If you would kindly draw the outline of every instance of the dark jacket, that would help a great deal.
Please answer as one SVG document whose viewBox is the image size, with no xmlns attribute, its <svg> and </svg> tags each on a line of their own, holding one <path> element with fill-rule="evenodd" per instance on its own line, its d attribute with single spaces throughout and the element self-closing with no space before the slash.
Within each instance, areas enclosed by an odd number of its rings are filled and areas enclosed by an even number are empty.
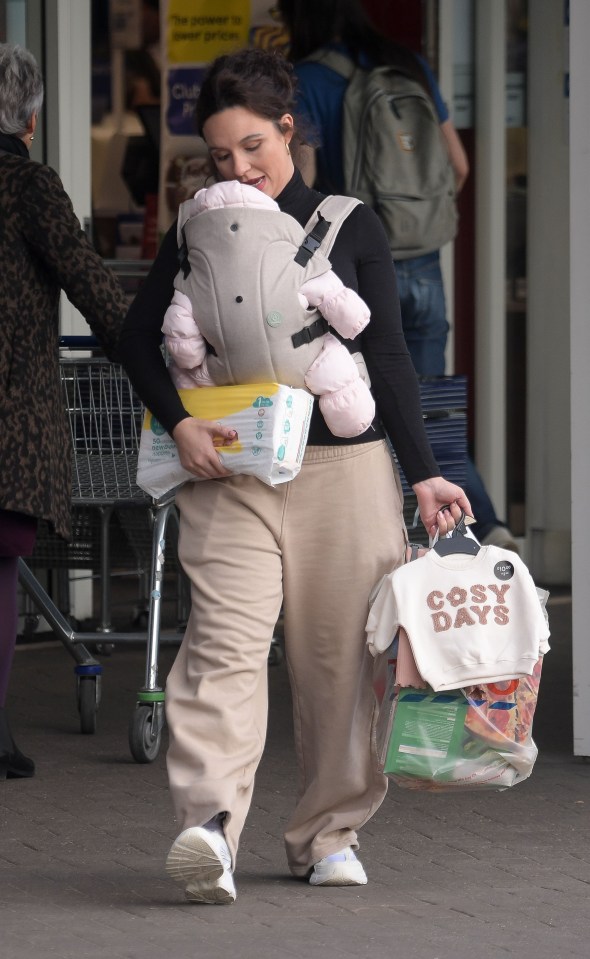
<svg viewBox="0 0 590 959">
<path fill-rule="evenodd" d="M 60 290 L 64 290 L 71 302 L 85 317 L 109 355 L 113 355 L 128 304 L 114 274 L 108 270 L 83 233 L 61 181 L 53 170 L 23 156 L 17 142 L 9 152 L 0 153 L 0 507 L 48 520 L 62 537 L 70 537 L 71 449 L 68 424 L 61 394 L 58 351 Z M 0 147 L 7 148 L 7 137 L 3 137 Z"/>
</svg>

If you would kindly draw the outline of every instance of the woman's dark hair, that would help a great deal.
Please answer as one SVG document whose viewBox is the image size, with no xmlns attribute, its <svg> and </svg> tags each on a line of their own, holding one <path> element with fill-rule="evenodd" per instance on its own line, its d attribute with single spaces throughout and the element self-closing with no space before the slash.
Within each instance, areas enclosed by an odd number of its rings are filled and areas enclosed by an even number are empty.
<svg viewBox="0 0 590 959">
<path fill-rule="evenodd" d="M 234 53 L 221 56 L 212 62 L 205 75 L 197 100 L 195 113 L 197 132 L 203 137 L 203 128 L 207 120 L 215 114 L 232 107 L 243 107 L 258 116 L 273 122 L 282 133 L 286 132 L 281 126 L 280 121 L 285 112 L 295 116 L 296 110 L 295 94 L 296 79 L 292 64 L 281 53 L 257 48 L 246 48 Z M 297 123 L 289 146 L 296 159 L 297 146 L 307 141 Z"/>
<path fill-rule="evenodd" d="M 417 80 L 430 92 L 427 81 L 418 59 L 412 51 L 384 36 L 374 27 L 359 0 L 278 0 L 277 6 L 281 17 L 290 37 L 289 59 L 294 62 L 300 61 L 331 42 L 341 42 L 347 47 L 350 56 L 357 65 L 362 66 L 368 61 L 374 65 L 392 65 Z"/>
</svg>

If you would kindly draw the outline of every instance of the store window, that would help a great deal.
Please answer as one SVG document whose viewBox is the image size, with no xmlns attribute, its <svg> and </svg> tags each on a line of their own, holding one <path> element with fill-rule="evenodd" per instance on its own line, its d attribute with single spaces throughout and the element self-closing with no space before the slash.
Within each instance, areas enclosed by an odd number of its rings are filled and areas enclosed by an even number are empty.
<svg viewBox="0 0 590 959">
<path fill-rule="evenodd" d="M 94 243 L 104 258 L 125 262 L 151 260 L 156 253 L 156 225 L 159 176 L 160 92 L 160 21 L 158 0 L 142 0 L 121 4 L 107 0 L 92 0 L 92 198 Z"/>
<path fill-rule="evenodd" d="M 102 255 L 116 264 L 149 260 L 155 255 L 160 237 L 174 221 L 180 204 L 205 183 L 206 148 L 194 132 L 194 108 L 204 70 L 213 58 L 247 44 L 279 47 L 286 37 L 269 0 L 92 0 L 92 196 L 95 242 Z"/>
<path fill-rule="evenodd" d="M 26 0 L 4 0 L 0 5 L 0 41 L 18 43 L 25 46 L 26 34 Z"/>
</svg>

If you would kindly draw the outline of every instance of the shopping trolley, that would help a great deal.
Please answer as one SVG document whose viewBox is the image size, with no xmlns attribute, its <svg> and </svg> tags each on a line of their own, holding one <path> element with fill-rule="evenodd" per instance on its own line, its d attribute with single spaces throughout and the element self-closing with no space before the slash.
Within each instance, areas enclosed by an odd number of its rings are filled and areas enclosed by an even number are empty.
<svg viewBox="0 0 590 959">
<path fill-rule="evenodd" d="M 134 760 L 149 763 L 158 755 L 164 721 L 164 691 L 158 682 L 158 650 L 161 641 L 179 642 L 179 633 L 161 633 L 161 609 L 166 550 L 167 521 L 178 519 L 172 495 L 154 501 L 137 486 L 135 478 L 144 409 L 121 366 L 108 360 L 101 352 L 94 337 L 65 337 L 60 340 L 60 375 L 63 399 L 69 422 L 73 453 L 72 472 L 72 506 L 74 518 L 74 537 L 71 545 L 55 541 L 52 548 L 61 550 L 61 560 L 53 553 L 50 558 L 53 567 L 62 563 L 73 568 L 99 562 L 101 622 L 97 631 L 76 630 L 32 572 L 32 562 L 19 561 L 19 578 L 22 588 L 75 661 L 76 687 L 81 733 L 95 733 L 100 702 L 103 667 L 87 648 L 99 640 L 114 644 L 145 639 L 145 633 L 117 632 L 110 623 L 111 557 L 112 518 L 115 510 L 141 509 L 149 514 L 152 533 L 148 604 L 145 684 L 138 692 L 136 704 L 129 726 L 129 744 Z M 99 545 L 96 550 L 97 526 Z"/>
</svg>

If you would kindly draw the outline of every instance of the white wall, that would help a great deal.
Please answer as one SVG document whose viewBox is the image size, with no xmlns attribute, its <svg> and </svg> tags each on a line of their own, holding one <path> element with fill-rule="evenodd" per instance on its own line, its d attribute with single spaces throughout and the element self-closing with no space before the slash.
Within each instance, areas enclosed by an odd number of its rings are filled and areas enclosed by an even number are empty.
<svg viewBox="0 0 590 959">
<path fill-rule="evenodd" d="M 476 397 L 476 426 L 475 459 L 498 515 L 504 517 L 506 510 L 506 386 L 505 233 L 506 211 L 505 197 L 506 175 L 505 118 L 506 103 L 505 92 L 505 5 L 497 0 L 478 0 L 475 5 L 476 127 L 475 175 L 476 181 L 476 313 L 475 321 L 476 349 L 475 383 Z"/>
<path fill-rule="evenodd" d="M 567 48 L 567 37 L 563 22 L 564 0 L 535 0 L 529 2 L 528 195 L 528 300 L 527 491 L 526 500 L 529 554 L 528 561 L 535 579 L 550 584 L 569 583 L 571 575 L 570 544 L 570 450 L 569 425 L 570 418 L 569 259 L 569 178 L 568 103 L 564 93 L 564 60 Z"/>
<path fill-rule="evenodd" d="M 588 580 L 588 545 L 590 541 L 590 512 L 588 501 L 590 482 L 590 229 L 590 118 L 587 92 L 590 87 L 590 62 L 587 54 L 590 41 L 590 4 L 585 0 L 570 0 L 571 19 L 569 43 L 570 61 L 570 227 L 571 251 L 569 276 L 571 293 L 571 364 L 572 528 L 572 567 L 574 751 L 575 755 L 590 756 L 590 645 L 588 639 L 588 625 L 590 621 L 590 592 Z"/>
</svg>

